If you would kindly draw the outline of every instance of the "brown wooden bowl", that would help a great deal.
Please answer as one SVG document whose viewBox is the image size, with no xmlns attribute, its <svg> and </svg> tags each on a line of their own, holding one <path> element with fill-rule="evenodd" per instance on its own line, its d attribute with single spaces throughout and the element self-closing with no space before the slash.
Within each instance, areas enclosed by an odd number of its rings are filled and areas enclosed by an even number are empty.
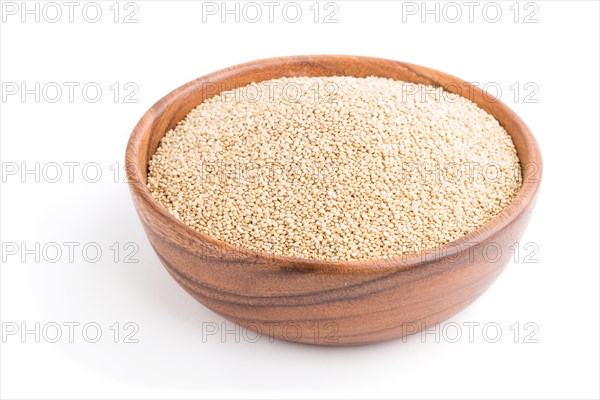
<svg viewBox="0 0 600 400">
<path fill-rule="evenodd" d="M 126 152 L 126 169 L 133 200 L 147 235 L 161 262 L 178 283 L 197 300 L 224 317 L 261 334 L 291 341 L 327 345 L 353 345 L 386 340 L 417 332 L 447 319 L 466 307 L 485 291 L 500 274 L 512 256 L 508 248 L 520 239 L 533 209 L 541 178 L 542 162 L 538 145 L 524 122 L 506 106 L 478 88 L 452 76 L 432 69 L 396 61 L 365 57 L 324 55 L 286 57 L 256 61 L 228 68 L 197 79 L 176 89 L 161 99 L 145 113 L 133 131 Z M 151 195 L 146 186 L 148 163 L 163 136 L 200 103 L 222 91 L 269 79 L 284 77 L 335 76 L 377 76 L 440 87 L 469 99 L 494 116 L 512 137 L 521 163 L 524 182 L 516 198 L 503 212 L 481 228 L 438 249 L 417 254 L 377 260 L 342 262 L 330 262 L 282 257 L 234 247 L 192 229 L 172 217 Z"/>
</svg>

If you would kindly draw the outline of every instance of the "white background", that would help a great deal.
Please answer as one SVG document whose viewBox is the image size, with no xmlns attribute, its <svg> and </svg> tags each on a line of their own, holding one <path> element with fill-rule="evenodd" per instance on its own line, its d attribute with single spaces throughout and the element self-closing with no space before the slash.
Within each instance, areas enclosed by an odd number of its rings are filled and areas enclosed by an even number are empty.
<svg viewBox="0 0 600 400">
<path fill-rule="evenodd" d="M 1 210 L 2 265 L 1 270 L 1 313 L 2 327 L 0 393 L 3 398 L 151 398 L 256 397 L 555 398 L 599 398 L 598 154 L 599 150 L 599 5 L 596 1 L 497 2 L 503 14 L 495 24 L 495 9 L 477 5 L 470 23 L 467 5 L 457 2 L 463 18 L 452 24 L 456 12 L 439 2 L 440 21 L 430 14 L 421 22 L 422 2 L 414 16 L 406 2 L 337 1 L 336 23 L 325 23 L 324 2 L 316 24 L 310 2 L 299 2 L 303 13 L 297 24 L 286 21 L 277 7 L 271 24 L 266 15 L 256 24 L 230 17 L 222 24 L 219 14 L 203 18 L 202 2 L 137 1 L 132 7 L 121 3 L 117 24 L 111 2 L 98 2 L 103 12 L 98 23 L 87 22 L 81 14 L 85 1 L 76 6 L 71 24 L 65 4 L 58 2 L 63 18 L 54 24 L 55 10 L 40 4 L 40 21 L 27 14 L 25 23 L 4 0 L 0 43 L 3 96 L 0 106 L 2 171 Z M 500 98 L 524 119 L 540 142 L 546 168 L 538 204 L 515 258 L 491 289 L 469 308 L 424 336 L 353 348 L 323 348 L 261 339 L 253 344 L 251 336 L 228 322 L 225 327 L 235 333 L 202 337 L 203 326 L 225 322 L 181 290 L 162 267 L 146 239 L 131 202 L 123 172 L 124 150 L 131 130 L 143 112 L 167 92 L 199 76 L 237 63 L 275 56 L 327 53 L 365 55 L 395 59 L 432 67 L 503 92 Z M 103 335 L 97 343 L 88 343 L 81 327 L 89 322 L 101 327 Z M 102 88 L 102 95 L 96 103 L 83 97 L 81 88 L 90 82 Z M 10 93 L 23 82 L 31 89 L 40 82 L 40 97 Z M 136 343 L 126 343 L 124 335 L 137 325 Z M 62 99 L 52 103 L 55 94 L 52 81 L 63 87 Z M 481 329 L 486 324 L 501 328 L 501 337 L 492 344 L 496 331 Z M 137 8 L 136 23 L 122 23 L 125 16 Z M 22 328 L 34 330 L 40 324 L 39 344 L 33 332 L 21 337 Z M 41 175 L 21 174 L 23 168 L 34 169 L 38 161 Z M 78 323 L 70 344 L 66 322 Z M 64 82 L 76 82 L 73 103 Z M 64 242 L 77 242 L 72 261 Z M 54 244 L 59 243 L 63 256 L 54 263 Z M 99 262 L 91 263 L 96 246 L 103 251 Z M 53 344 L 56 323 L 62 327 L 62 337 Z M 61 165 L 62 178 L 53 184 L 57 164 Z M 72 183 L 65 163 L 75 163 Z M 37 244 L 48 251 L 28 254 Z M 94 177 L 98 165 L 103 176 L 94 184 Z M 125 255 L 132 251 L 134 264 L 125 262 Z M 470 338 L 468 324 L 479 324 Z M 124 95 L 137 90 L 128 103 Z M 459 326 L 462 336 L 453 344 Z M 115 322 L 120 333 L 115 344 Z M 121 88 L 115 103 L 115 87 Z"/>
</svg>

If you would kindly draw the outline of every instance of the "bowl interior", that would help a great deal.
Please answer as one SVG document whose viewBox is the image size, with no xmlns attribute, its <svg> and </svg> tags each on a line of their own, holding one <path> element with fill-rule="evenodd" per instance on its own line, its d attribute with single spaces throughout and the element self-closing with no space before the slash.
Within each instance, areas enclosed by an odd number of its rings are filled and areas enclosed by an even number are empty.
<svg viewBox="0 0 600 400">
<path fill-rule="evenodd" d="M 523 175 L 523 184 L 515 200 L 500 214 L 483 227 L 460 239 L 447 245 L 439 250 L 451 250 L 459 240 L 473 242 L 506 227 L 518 215 L 528 208 L 535 198 L 541 177 L 541 157 L 536 141 L 523 121 L 505 105 L 479 88 L 450 75 L 428 68 L 396 61 L 365 57 L 349 56 L 296 56 L 262 60 L 231 67 L 199 78 L 173 91 L 160 100 L 142 117 L 130 139 L 127 151 L 127 170 L 132 188 L 148 206 L 159 210 L 155 210 L 177 225 L 183 225 L 163 210 L 146 189 L 148 163 L 165 134 L 174 127 L 194 108 L 205 100 L 225 91 L 230 90 L 256 82 L 285 77 L 353 76 L 358 77 L 375 76 L 445 88 L 446 91 L 460 95 L 474 102 L 496 118 L 513 139 L 520 162 Z"/>
</svg>

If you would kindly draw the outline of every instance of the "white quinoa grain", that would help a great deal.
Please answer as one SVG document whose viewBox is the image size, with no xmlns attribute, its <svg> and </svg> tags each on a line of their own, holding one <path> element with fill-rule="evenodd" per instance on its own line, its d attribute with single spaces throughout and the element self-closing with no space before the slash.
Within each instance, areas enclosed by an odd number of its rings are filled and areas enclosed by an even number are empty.
<svg viewBox="0 0 600 400">
<path fill-rule="evenodd" d="M 401 82 L 383 78 L 320 77 L 316 78 L 286 78 L 253 84 L 217 95 L 196 107 L 172 130 L 166 133 L 149 164 L 148 187 L 154 198 L 181 222 L 199 231 L 236 246 L 280 255 L 330 261 L 376 259 L 428 250 L 452 241 L 477 229 L 501 212 L 515 197 L 521 185 L 520 167 L 514 145 L 509 135 L 493 117 L 469 100 L 432 87 Z"/>
</svg>

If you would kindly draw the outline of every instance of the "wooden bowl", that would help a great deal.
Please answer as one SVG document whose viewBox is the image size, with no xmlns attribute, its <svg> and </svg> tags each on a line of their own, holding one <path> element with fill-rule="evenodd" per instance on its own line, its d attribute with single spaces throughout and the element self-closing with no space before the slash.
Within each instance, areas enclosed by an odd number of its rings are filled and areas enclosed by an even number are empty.
<svg viewBox="0 0 600 400">
<path fill-rule="evenodd" d="M 352 345 L 381 341 L 414 333 L 447 319 L 466 307 L 485 291 L 499 275 L 511 258 L 509 247 L 520 239 L 533 209 L 541 178 L 542 162 L 538 145 L 524 122 L 506 106 L 478 88 L 447 74 L 431 69 L 401 62 L 374 58 L 349 56 L 296 56 L 256 61 L 228 68 L 197 79 L 176 89 L 161 99 L 144 114 L 132 133 L 126 152 L 126 169 L 133 200 L 147 235 L 161 262 L 177 282 L 197 300 L 224 317 L 252 331 L 252 337 L 266 335 L 290 341 L 326 345 Z M 154 200 L 146 186 L 148 163 L 163 136 L 200 103 L 220 92 L 256 82 L 282 77 L 335 76 L 377 76 L 436 86 L 470 99 L 496 118 L 512 137 L 521 163 L 524 182 L 515 200 L 498 216 L 472 233 L 433 251 L 387 259 L 345 262 L 330 262 L 282 257 L 238 248 L 198 232 L 178 221 Z"/>
</svg>

